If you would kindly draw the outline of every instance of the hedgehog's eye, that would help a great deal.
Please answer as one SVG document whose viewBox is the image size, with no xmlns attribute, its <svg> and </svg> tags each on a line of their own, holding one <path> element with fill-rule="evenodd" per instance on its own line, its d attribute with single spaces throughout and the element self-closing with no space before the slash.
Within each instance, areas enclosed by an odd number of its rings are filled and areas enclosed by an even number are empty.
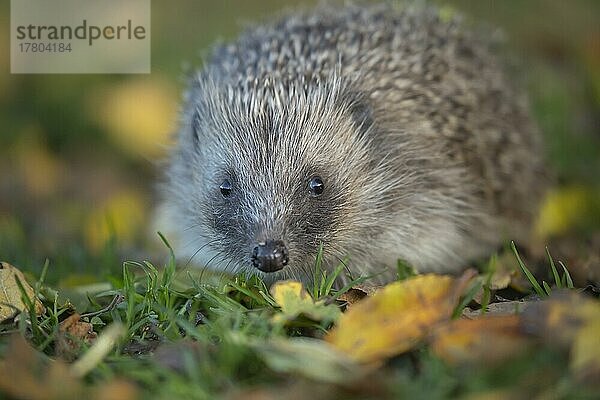
<svg viewBox="0 0 600 400">
<path fill-rule="evenodd" d="M 324 183 L 322 179 L 318 176 L 313 176 L 310 180 L 308 184 L 311 195 L 316 196 L 318 196 L 322 194 L 324 190 Z"/>
<path fill-rule="evenodd" d="M 224 197 L 229 197 L 232 191 L 232 185 L 230 181 L 226 179 L 221 183 L 220 188 L 221 193 L 223 196 Z"/>
</svg>

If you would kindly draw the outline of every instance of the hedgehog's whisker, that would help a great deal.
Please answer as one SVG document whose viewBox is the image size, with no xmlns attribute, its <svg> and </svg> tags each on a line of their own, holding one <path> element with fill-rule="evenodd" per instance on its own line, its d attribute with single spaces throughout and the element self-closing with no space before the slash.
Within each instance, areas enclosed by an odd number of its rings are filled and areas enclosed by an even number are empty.
<svg viewBox="0 0 600 400">
<path fill-rule="evenodd" d="M 219 241 L 221 239 L 214 239 L 204 244 L 197 249 L 188 260 L 184 266 L 185 267 L 189 266 L 189 265 L 195 256 L 206 247 L 215 243 Z"/>
</svg>

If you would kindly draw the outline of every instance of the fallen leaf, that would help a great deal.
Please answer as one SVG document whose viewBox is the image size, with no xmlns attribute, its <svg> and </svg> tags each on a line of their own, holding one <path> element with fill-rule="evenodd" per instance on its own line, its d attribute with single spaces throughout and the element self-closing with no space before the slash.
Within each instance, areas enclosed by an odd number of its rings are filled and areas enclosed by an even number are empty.
<svg viewBox="0 0 600 400">
<path fill-rule="evenodd" d="M 538 336 L 551 345 L 560 347 L 566 350 L 570 350 L 570 367 L 578 377 L 589 382 L 598 382 L 600 378 L 600 301 L 588 298 L 578 293 L 562 291 L 553 293 L 548 300 L 534 303 L 525 311 L 522 317 L 522 323 L 524 331 Z"/>
<path fill-rule="evenodd" d="M 40 300 L 35 297 L 35 293 L 33 289 L 27 282 L 21 271 L 15 267 L 5 262 L 0 262 L 0 322 L 13 317 L 20 312 L 27 311 L 27 306 L 22 299 L 22 294 L 16 280 L 18 279 L 22 285 L 25 293 L 30 300 L 35 302 L 35 311 L 37 315 L 43 314 L 45 310 Z"/>
<path fill-rule="evenodd" d="M 388 285 L 369 297 L 353 305 L 345 314 L 340 317 L 335 327 L 324 338 L 335 347 L 359 362 L 375 362 L 404 352 L 412 348 L 426 336 L 436 324 L 450 319 L 461 295 L 474 275 L 473 271 L 468 271 L 459 279 L 433 274 L 421 275 Z"/>
<path fill-rule="evenodd" d="M 33 349 L 21 335 L 14 335 L 9 344 L 7 353 L 0 362 L 0 396 L 5 395 L 15 399 L 42 400 L 77 400 L 82 399 L 101 400 L 108 399 L 131 400 L 138 398 L 138 390 L 136 386 L 128 382 L 118 379 L 108 381 L 104 380 L 93 386 L 88 386 L 73 373 L 73 368 L 60 360 L 52 360 Z"/>
<path fill-rule="evenodd" d="M 138 388 L 130 382 L 120 379 L 116 379 L 97 386 L 93 391 L 92 399 L 97 400 L 134 400 L 140 398 L 138 395 Z"/>
<path fill-rule="evenodd" d="M 338 299 L 340 301 L 345 302 L 345 303 L 347 307 L 363 299 L 368 296 L 367 292 L 364 291 L 360 289 L 355 288 L 351 288 L 346 292 L 339 296 Z"/>
<path fill-rule="evenodd" d="M 257 342 L 250 345 L 257 351 L 268 366 L 275 371 L 304 377 L 316 381 L 340 384 L 353 381 L 361 375 L 361 369 L 347 356 L 321 340 L 308 338 L 291 338 L 289 339 L 275 339 L 264 342 Z"/>
<path fill-rule="evenodd" d="M 45 400 L 72 400 L 85 398 L 83 385 L 70 374 L 67 366 L 64 362 L 56 361 L 50 363 L 30 346 L 22 336 L 16 335 L 11 339 L 8 352 L 0 363 L 0 392 L 16 399 Z"/>
<path fill-rule="evenodd" d="M 512 252 L 506 251 L 497 257 L 492 275 L 490 281 L 490 290 L 499 290 L 507 288 L 516 277 L 520 276 L 520 270 L 518 270 L 518 265 Z"/>
<path fill-rule="evenodd" d="M 432 349 L 436 355 L 451 364 L 462 364 L 467 363 L 481 365 L 497 364 L 522 354 L 531 343 L 531 339 L 521 332 L 519 316 L 515 315 L 508 316 L 485 316 L 475 319 L 463 319 L 451 321 L 438 328 L 432 336 Z"/>
<path fill-rule="evenodd" d="M 281 308 L 281 312 L 273 316 L 274 323 L 283 323 L 293 321 L 302 315 L 314 321 L 332 322 L 338 319 L 341 312 L 337 306 L 333 304 L 326 305 L 324 300 L 314 301 L 300 282 L 294 281 L 279 281 L 272 285 L 270 291 L 276 303 Z"/>
<path fill-rule="evenodd" d="M 88 322 L 82 321 L 79 314 L 75 313 L 64 320 L 59 325 L 59 333 L 56 346 L 56 352 L 64 359 L 71 361 L 77 356 L 82 344 L 90 345 L 97 338 L 97 334 L 93 329 L 93 325 Z"/>
<path fill-rule="evenodd" d="M 87 322 L 81 320 L 81 316 L 77 313 L 76 313 L 63 320 L 59 325 L 59 332 L 68 334 L 75 338 L 79 339 L 83 341 L 88 341 L 96 338 L 96 334 L 93 330 L 93 326 L 91 323 Z"/>
<path fill-rule="evenodd" d="M 352 290 L 357 290 L 363 292 L 368 296 L 372 295 L 384 286 L 385 285 L 382 285 L 366 281 L 353 286 Z"/>
</svg>

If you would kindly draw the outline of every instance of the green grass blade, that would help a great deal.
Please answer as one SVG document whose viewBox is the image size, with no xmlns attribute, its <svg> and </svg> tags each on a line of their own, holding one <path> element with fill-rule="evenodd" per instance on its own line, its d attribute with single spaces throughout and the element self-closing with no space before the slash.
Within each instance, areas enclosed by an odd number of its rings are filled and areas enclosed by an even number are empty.
<svg viewBox="0 0 600 400">
<path fill-rule="evenodd" d="M 537 294 L 541 296 L 546 297 L 546 293 L 537 281 L 536 279 L 530 271 L 525 265 L 522 260 L 516 248 L 514 241 L 511 241 L 511 248 L 517 259 L 519 265 L 521 269 L 531 284 Z"/>
<path fill-rule="evenodd" d="M 318 251 L 315 262 L 312 293 L 313 298 L 318 298 L 319 292 L 319 282 L 321 282 L 323 273 L 321 267 L 322 267 L 323 253 L 323 245 L 321 244 Z"/>
<path fill-rule="evenodd" d="M 347 264 L 348 258 L 343 259 L 340 263 L 334 270 L 327 278 L 323 290 L 320 294 L 321 297 L 326 296 L 328 296 L 331 292 L 333 285 Z"/>
<path fill-rule="evenodd" d="M 161 240 L 169 250 L 170 255 L 168 264 L 167 265 L 163 272 L 162 279 L 162 283 L 161 283 L 163 287 L 168 287 L 171 283 L 175 274 L 176 270 L 176 259 L 174 251 L 172 247 L 166 238 L 161 232 L 157 232 Z"/>
<path fill-rule="evenodd" d="M 559 261 L 559 263 L 562 267 L 565 275 L 566 283 L 566 287 L 570 289 L 572 289 L 574 288 L 574 284 L 569 272 L 567 268 L 562 261 Z"/>
<path fill-rule="evenodd" d="M 488 264 L 488 272 L 487 270 L 485 281 L 482 286 L 483 292 L 481 307 L 481 313 L 484 314 L 487 312 L 487 308 L 491 300 L 491 289 L 490 289 L 492 277 L 496 270 L 497 264 L 497 254 L 493 254 Z"/>
<path fill-rule="evenodd" d="M 548 258 L 555 283 L 556 287 L 561 288 L 561 280 L 552 257 L 547 246 L 546 247 L 546 253 Z"/>
<path fill-rule="evenodd" d="M 545 291 L 548 296 L 551 294 L 551 289 L 547 282 L 543 281 L 542 280 L 542 285 Z"/>
<path fill-rule="evenodd" d="M 45 337 L 43 333 L 38 324 L 38 320 L 35 307 L 35 298 L 32 300 L 26 292 L 23 284 L 16 274 L 14 277 L 15 280 L 21 295 L 21 298 L 27 309 L 31 326 L 31 331 L 34 338 L 37 342 L 41 342 Z"/>
<path fill-rule="evenodd" d="M 482 287 L 482 283 L 480 279 L 475 279 L 475 281 L 469 289 L 466 294 L 461 301 L 454 310 L 452 315 L 452 319 L 455 319 L 461 316 L 462 312 L 466 307 L 474 298 L 477 293 Z"/>
</svg>

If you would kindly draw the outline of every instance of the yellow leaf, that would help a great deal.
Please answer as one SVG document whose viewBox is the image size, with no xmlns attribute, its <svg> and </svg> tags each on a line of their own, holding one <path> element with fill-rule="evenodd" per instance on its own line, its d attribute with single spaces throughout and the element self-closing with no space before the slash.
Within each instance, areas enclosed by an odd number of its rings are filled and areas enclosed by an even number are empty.
<svg viewBox="0 0 600 400">
<path fill-rule="evenodd" d="M 299 281 L 281 281 L 277 282 L 271 287 L 270 291 L 274 299 L 281 309 L 281 313 L 277 314 L 273 317 L 273 321 L 277 323 L 291 321 L 302 315 L 316 321 L 322 321 L 331 322 L 337 319 L 340 313 L 339 309 L 335 304 L 326 305 L 323 300 L 315 302 Z"/>
<path fill-rule="evenodd" d="M 442 326 L 435 331 L 432 341 L 432 348 L 436 355 L 449 363 L 456 364 L 464 363 L 481 364 L 497 364 L 519 355 L 524 351 L 530 342 L 526 336 L 521 333 L 519 315 L 505 315 L 503 316 L 486 316 L 475 319 L 463 319 L 452 321 Z M 495 344 L 490 347 L 490 343 Z"/>
<path fill-rule="evenodd" d="M 30 300 L 35 302 L 35 311 L 37 315 L 41 315 L 45 310 L 41 302 L 35 296 L 34 290 L 27 282 L 22 272 L 15 267 L 5 262 L 0 262 L 0 322 L 13 317 L 19 312 L 25 311 L 27 307 L 23 301 L 21 291 L 18 286 L 16 279 L 20 281 L 23 286 L 25 292 Z"/>
<path fill-rule="evenodd" d="M 455 279 L 451 277 L 431 274 L 416 276 L 403 281 L 393 283 L 381 289 L 372 296 L 356 303 L 339 319 L 335 328 L 329 332 L 325 339 L 338 349 L 346 353 L 353 359 L 363 362 L 373 362 L 399 354 L 410 349 L 423 339 L 435 325 L 450 318 L 460 296 L 474 274 L 469 270 L 461 279 Z"/>
<path fill-rule="evenodd" d="M 305 302 L 308 298 L 311 303 L 312 300 L 300 282 L 296 281 L 278 281 L 271 287 L 270 291 L 277 304 L 285 311 L 290 308 L 290 303 L 298 299 Z"/>
</svg>

